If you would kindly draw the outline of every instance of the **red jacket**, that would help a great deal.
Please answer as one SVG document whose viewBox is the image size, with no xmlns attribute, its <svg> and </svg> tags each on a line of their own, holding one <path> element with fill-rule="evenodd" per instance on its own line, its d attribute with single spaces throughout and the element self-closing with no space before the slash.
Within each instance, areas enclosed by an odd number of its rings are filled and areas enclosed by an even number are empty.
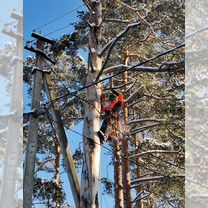
<svg viewBox="0 0 208 208">
<path fill-rule="evenodd" d="M 109 106 L 106 107 L 101 110 L 103 112 L 107 111 L 108 110 L 112 110 L 117 103 L 120 102 L 123 104 L 124 102 L 124 97 L 121 93 L 116 99 L 115 101 L 111 102 L 110 102 Z"/>
</svg>

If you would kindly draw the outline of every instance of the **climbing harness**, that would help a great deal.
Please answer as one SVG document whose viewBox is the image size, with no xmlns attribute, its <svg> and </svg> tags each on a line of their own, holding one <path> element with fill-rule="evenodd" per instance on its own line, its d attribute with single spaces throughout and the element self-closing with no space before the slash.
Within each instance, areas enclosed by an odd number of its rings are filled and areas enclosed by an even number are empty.
<svg viewBox="0 0 208 208">
<path fill-rule="evenodd" d="M 105 113 L 102 125 L 99 131 L 98 130 L 98 135 L 100 139 L 101 144 L 105 143 L 104 142 L 104 141 L 109 140 L 110 136 L 109 138 L 111 132 L 109 128 L 109 123 L 111 124 L 115 123 L 115 122 L 118 118 L 118 113 L 120 110 L 124 102 L 124 98 L 123 94 L 120 94 L 114 90 L 113 89 L 113 94 L 110 95 L 109 100 L 109 105 L 101 109 L 101 112 L 104 113 Z M 101 100 L 105 102 L 106 102 L 106 99 Z"/>
</svg>

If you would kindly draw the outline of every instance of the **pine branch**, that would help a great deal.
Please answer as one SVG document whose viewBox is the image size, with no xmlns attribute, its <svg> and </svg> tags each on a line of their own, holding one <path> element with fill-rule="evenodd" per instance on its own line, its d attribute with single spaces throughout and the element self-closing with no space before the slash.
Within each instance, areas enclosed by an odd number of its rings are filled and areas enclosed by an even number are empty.
<svg viewBox="0 0 208 208">
<path fill-rule="evenodd" d="M 34 173 L 35 174 L 48 162 L 52 163 L 53 167 L 54 166 L 56 165 L 51 161 L 55 161 L 55 159 L 50 158 L 45 160 L 37 167 L 37 168 Z"/>
</svg>

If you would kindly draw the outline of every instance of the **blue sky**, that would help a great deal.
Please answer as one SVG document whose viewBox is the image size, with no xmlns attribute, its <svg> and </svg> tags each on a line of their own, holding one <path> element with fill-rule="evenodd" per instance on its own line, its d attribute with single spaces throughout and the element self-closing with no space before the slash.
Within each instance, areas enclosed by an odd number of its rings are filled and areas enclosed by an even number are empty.
<svg viewBox="0 0 208 208">
<path fill-rule="evenodd" d="M 64 0 L 60 1 L 56 0 L 36 0 L 35 3 L 31 0 L 24 1 L 24 42 L 32 39 L 31 34 L 33 30 L 42 25 L 80 6 L 84 3 L 80 0 Z M 75 22 L 79 19 L 76 16 L 76 12 L 74 12 L 42 28 L 41 27 L 41 31 L 37 30 L 36 32 L 40 32 L 44 35 L 51 32 L 63 27 L 70 23 Z M 106 151 L 105 149 L 102 149 L 101 160 L 102 164 L 101 165 L 101 173 L 102 177 L 106 177 L 107 173 L 110 178 L 113 179 L 113 170 L 112 166 L 107 167 L 110 161 L 111 156 L 105 155 Z M 73 152 L 74 152 L 76 148 L 82 139 L 79 135 L 69 131 L 67 131 L 67 136 Z M 62 174 L 62 178 L 64 182 L 64 186 L 67 196 L 69 203 L 73 204 L 72 196 L 68 180 L 66 174 Z M 61 35 L 72 32 L 74 27 L 70 26 L 62 30 L 52 34 L 46 37 L 54 39 L 61 37 Z M 102 208 L 109 208 L 113 207 L 113 199 L 102 195 Z M 82 134 L 82 128 L 83 122 L 72 128 Z M 34 54 L 24 51 L 25 57 L 29 55 L 34 55 Z M 84 5 L 79 10 L 85 9 Z M 29 101 L 28 97 L 25 101 Z M 78 172 L 81 173 L 81 170 Z"/>
<path fill-rule="evenodd" d="M 56 0 L 49 1 L 51 0 L 36 0 L 34 4 L 32 0 L 27 0 L 24 4 L 24 17 L 25 15 L 24 24 L 24 38 L 26 39 L 30 39 L 31 32 L 35 29 L 44 24 L 82 5 L 83 5 L 82 1 L 80 0 L 64 0 L 60 1 Z M 70 23 L 75 22 L 77 21 L 76 12 L 74 12 L 70 14 L 36 31 L 44 35 L 65 26 L 69 24 Z M 52 38 L 57 38 L 64 34 L 68 33 L 72 31 L 73 31 L 73 27 L 69 25 L 69 27 L 58 32 L 52 34 L 47 37 Z M 83 10 L 86 7 L 82 6 L 79 10 Z"/>
</svg>

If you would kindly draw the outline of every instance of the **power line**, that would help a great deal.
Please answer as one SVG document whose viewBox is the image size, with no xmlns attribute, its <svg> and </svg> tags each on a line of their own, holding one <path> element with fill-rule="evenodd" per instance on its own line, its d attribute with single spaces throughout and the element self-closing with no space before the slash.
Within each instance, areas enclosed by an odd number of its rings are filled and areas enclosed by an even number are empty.
<svg viewBox="0 0 208 208">
<path fill-rule="evenodd" d="M 51 69 L 51 70 L 57 78 L 58 80 L 68 92 L 70 95 L 70 91 L 69 90 L 59 77 L 56 73 L 52 68 L 52 67 L 47 64 L 47 62 L 42 58 L 44 57 L 41 57 L 46 64 L 47 67 Z M 164 160 L 161 160 L 163 159 L 157 157 L 152 154 L 150 154 L 150 155 L 158 160 L 160 160 L 170 165 L 177 167 L 181 169 L 185 169 L 179 166 Z M 125 137 L 128 141 L 132 142 L 127 135 L 123 134 L 116 126 L 111 123 L 109 124 L 112 125 L 115 129 L 116 127 L 116 130 L 124 136 L 124 139 Z M 100 111 L 91 103 L 90 103 L 86 100 L 83 99 L 76 95 L 74 95 L 76 98 L 82 100 L 82 101 L 87 103 L 91 105 L 93 105 L 93 107 L 97 110 L 100 115 L 101 115 Z M 173 50 L 172 48 L 171 51 Z M 176 48 L 178 48 L 177 46 Z M 137 147 L 139 147 L 138 145 Z"/>
<path fill-rule="evenodd" d="M 70 92 L 66 86 L 60 79 L 59 77 L 53 69 L 48 65 L 46 61 L 42 58 L 45 63 L 46 63 L 47 67 L 51 69 L 51 70 L 57 78 L 58 80 L 68 92 L 69 94 Z M 180 166 L 174 164 L 162 159 L 155 156 L 153 155 L 155 154 L 150 154 L 150 155 L 158 160 L 162 161 L 172 166 L 174 166 L 184 170 L 184 168 Z M 86 100 L 83 99 L 76 95 L 74 95 L 77 99 L 82 100 L 82 101 L 87 103 L 93 106 L 97 112 L 101 115 L 100 111 L 91 103 Z M 110 125 L 114 127 L 118 132 L 124 136 L 124 138 L 125 138 L 133 144 L 133 143 L 129 138 L 129 137 L 121 132 L 114 124 L 110 123 Z M 140 148 L 139 146 L 138 145 L 136 146 Z M 144 149 L 141 148 L 143 151 Z"/>
<path fill-rule="evenodd" d="M 46 34 L 43 35 L 46 36 L 47 36 L 55 33 L 61 30 L 63 30 L 71 26 L 72 25 L 68 24 L 67 25 L 57 29 L 53 31 Z"/>
<path fill-rule="evenodd" d="M 54 75 L 55 75 L 58 80 L 62 85 L 67 92 L 70 93 L 70 91 L 69 90 L 63 82 L 58 75 L 52 68 L 53 67 L 50 67 L 43 57 L 41 57 L 42 59 L 45 63 L 47 68 L 51 70 Z M 102 114 L 100 112 L 96 107 L 96 106 L 84 99 L 79 97 L 80 96 L 74 95 L 73 96 L 85 103 L 87 103 L 92 106 L 93 106 L 96 111 L 100 114 Z"/>
<path fill-rule="evenodd" d="M 57 32 L 65 29 L 71 26 L 70 24 L 72 23 L 68 24 L 64 26 L 50 32 L 46 34 L 43 35 L 46 36 L 53 34 Z M 26 43 L 32 43 L 36 41 L 35 39 L 27 41 L 25 39 Z M 70 33 L 72 32 L 71 30 Z"/>
<path fill-rule="evenodd" d="M 70 128 L 62 123 L 61 123 L 50 118 L 49 120 L 60 125 L 61 125 L 68 130 L 80 136 L 81 136 L 89 141 L 95 143 L 93 144 L 98 145 L 109 151 L 114 154 L 115 154 L 115 151 L 114 151 L 109 148 L 105 146 L 100 144 L 100 143 L 95 142 L 92 138 L 88 137 L 87 137 L 84 135 Z M 172 179 L 169 175 L 166 175 L 160 172 L 158 172 L 158 171 L 148 167 L 144 165 L 140 164 L 140 166 L 148 170 L 161 175 L 165 177 L 163 178 Z M 126 160 L 127 158 L 125 156 L 121 155 L 122 158 Z M 132 161 L 133 163 L 137 165 L 135 162 L 136 161 Z"/>
<path fill-rule="evenodd" d="M 110 125 L 113 126 L 116 130 L 117 131 L 125 138 L 133 144 L 133 143 L 129 138 L 129 136 L 128 136 L 122 132 L 113 124 L 110 121 Z M 158 160 L 160 160 L 170 165 L 180 168 L 181 169 L 185 169 L 179 166 L 164 160 L 161 160 L 163 159 L 157 157 L 152 154 L 150 154 L 150 155 Z M 97 111 L 100 115 L 101 115 L 100 111 L 91 103 L 90 103 L 86 100 L 83 99 L 76 95 L 74 95 L 76 98 L 93 106 Z M 51 69 L 54 74 L 57 78 L 59 82 L 63 85 L 63 86 L 68 92 L 68 88 L 66 86 L 60 79 L 56 73 L 53 69 Z M 75 132 L 73 133 L 79 134 L 79 135 L 84 137 L 84 135 L 79 133 L 80 132 L 73 131 L 75 130 L 70 129 L 70 131 Z M 140 147 L 144 152 L 145 150 Z M 47 109 L 47 113 L 48 111 L 50 109 Z M 135 147 L 139 147 L 138 145 Z M 115 152 L 110 151 L 113 153 Z M 44 58 L 43 60 L 45 61 Z M 46 61 L 45 63 L 47 64 Z M 48 64 L 47 66 L 49 67 Z M 101 144 L 100 146 L 102 146 Z M 110 150 L 109 148 L 108 150 Z"/>
<path fill-rule="evenodd" d="M 58 124 L 61 125 L 68 130 L 84 138 L 85 138 L 91 142 L 94 142 L 95 144 L 100 146 L 104 148 L 112 153 L 114 153 L 113 150 L 112 150 L 109 148 L 104 146 L 99 143 L 95 142 L 92 138 L 88 137 L 87 137 L 79 132 L 74 130 L 66 125 L 64 125 L 64 124 L 54 120 L 52 118 L 48 118 L 49 121 L 50 119 L 50 121 Z"/>
<path fill-rule="evenodd" d="M 66 86 L 55 71 L 48 65 L 46 61 L 42 58 L 43 60 L 46 64 L 48 68 L 50 68 L 53 73 L 57 78 L 58 80 L 67 91 L 69 92 L 68 88 Z M 116 129 L 116 131 L 117 131 L 125 138 L 134 145 L 133 141 L 131 141 L 131 140 L 128 135 L 127 135 L 120 131 L 120 129 L 115 126 L 115 125 L 110 122 L 110 125 Z M 158 160 L 159 160 L 168 164 L 184 170 L 184 168 L 175 164 L 174 164 L 162 159 L 155 156 L 153 155 L 155 154 L 150 154 L 150 155 Z M 84 102 L 90 104 L 88 105 L 92 105 L 97 112 L 101 115 L 101 112 L 94 105 L 86 100 L 83 99 L 76 95 L 74 95 L 76 98 Z M 146 151 L 137 145 L 136 147 L 142 149 L 140 150 Z"/>
<path fill-rule="evenodd" d="M 81 5 L 74 9 L 65 13 L 60 16 L 59 16 L 56 18 L 55 18 L 44 24 L 39 26 L 33 30 L 35 31 L 48 25 L 66 16 L 67 15 L 68 15 L 80 8 L 84 6 L 84 4 Z"/>
<path fill-rule="evenodd" d="M 83 137 L 84 138 L 88 139 L 89 141 L 94 143 L 95 144 L 100 146 L 114 154 L 115 154 L 115 151 L 114 151 L 109 148 L 104 146 L 99 143 L 95 142 L 92 138 L 87 137 L 84 135 L 70 128 L 62 123 L 56 121 L 52 119 L 48 116 L 47 116 L 49 121 L 51 125 L 52 126 L 53 126 L 51 122 L 53 122 L 57 123 L 61 125 L 68 130 L 78 135 Z M 150 168 L 145 166 L 141 164 L 140 165 L 140 166 L 155 173 L 156 173 L 160 174 L 166 178 L 170 178 L 170 177 L 165 175 L 162 173 Z M 122 155 L 120 156 L 124 159 L 128 159 Z M 46 111 L 48 114 L 48 110 L 49 110 L 47 107 Z M 135 164 L 135 163 L 133 160 L 132 162 Z M 57 131 L 54 128 L 55 132 Z M 124 134 L 121 132 L 120 132 L 120 133 Z M 126 138 L 126 135 L 125 136 Z"/>
<path fill-rule="evenodd" d="M 65 16 L 70 14 L 80 8 L 84 6 L 84 4 L 83 4 L 74 9 L 68 12 L 67 12 L 60 16 L 54 19 L 53 19 L 50 21 L 42 25 L 41 25 L 32 31 L 35 31 L 44 27 L 64 17 Z M 57 29 L 46 34 L 44 35 L 47 36 L 53 34 L 70 26 L 71 22 L 70 24 L 67 24 L 67 25 Z M 37 40 L 33 39 L 35 40 L 28 40 L 28 41 L 24 39 L 27 43 L 31 43 Z M 13 24 L 14 22 L 10 23 L 8 24 Z"/>
<path fill-rule="evenodd" d="M 208 26 L 205 27 L 196 31 L 185 36 L 185 40 L 186 39 L 190 38 L 198 34 L 207 30 L 208 30 Z"/>
<path fill-rule="evenodd" d="M 62 98 L 66 97 L 67 96 L 73 95 L 88 88 L 94 86 L 92 85 L 97 85 L 97 84 L 108 80 L 125 72 L 129 71 L 134 68 L 150 62 L 168 54 L 174 52 L 174 51 L 179 49 L 185 46 L 185 44 L 181 44 L 181 45 L 175 47 L 151 58 L 145 61 L 135 65 L 129 67 L 116 73 L 112 75 L 97 81 L 95 81 L 92 83 L 88 85 L 82 87 L 72 92 L 71 93 L 68 89 L 68 93 L 65 94 L 60 96 L 53 100 L 48 102 L 49 106 L 51 102 L 56 102 Z M 135 76 L 139 74 L 138 72 Z M 50 65 L 49 67 L 51 67 Z"/>
</svg>

